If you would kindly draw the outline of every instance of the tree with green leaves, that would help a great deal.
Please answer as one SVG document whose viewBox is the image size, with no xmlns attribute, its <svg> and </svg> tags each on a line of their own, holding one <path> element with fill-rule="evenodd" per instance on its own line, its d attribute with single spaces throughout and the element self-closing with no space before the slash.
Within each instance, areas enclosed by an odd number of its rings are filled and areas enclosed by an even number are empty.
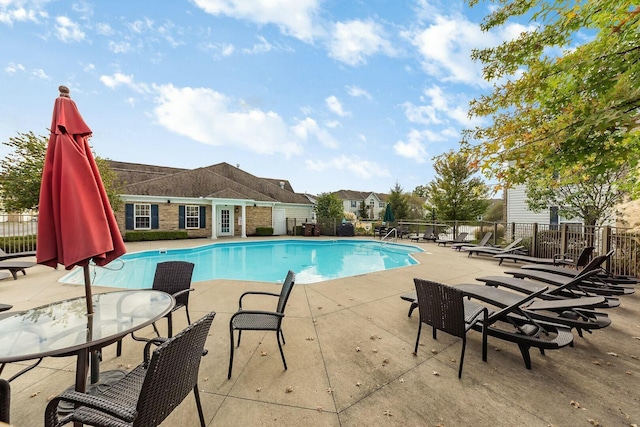
<svg viewBox="0 0 640 427">
<path fill-rule="evenodd" d="M 330 193 L 321 193 L 316 199 L 316 204 L 315 209 L 318 219 L 342 219 L 344 214 L 343 201 L 334 194 Z"/>
<path fill-rule="evenodd" d="M 403 192 L 402 188 L 398 182 L 396 182 L 395 186 L 390 189 L 390 194 L 387 201 L 391 206 L 392 211 L 396 220 L 403 219 L 408 219 L 410 210 L 409 204 L 407 196 Z M 382 215 L 384 215 L 384 211 L 382 211 Z"/>
<path fill-rule="evenodd" d="M 618 190 L 636 186 L 640 153 L 640 86 L 638 82 L 640 71 L 640 6 L 613 0 L 579 0 L 574 2 L 495 0 L 491 12 L 481 24 L 484 31 L 500 28 L 511 20 L 529 19 L 532 24 L 516 38 L 494 47 L 473 51 L 473 58 L 482 62 L 484 78 L 494 86 L 492 93 L 483 95 L 471 103 L 470 116 L 488 119 L 490 124 L 466 131 L 463 147 L 475 167 L 504 184 L 524 183 L 535 173 L 537 181 L 545 177 L 551 185 L 553 173 L 560 173 L 564 187 L 625 167 L 629 172 L 617 184 Z M 479 0 L 467 0 L 473 7 Z"/>
<path fill-rule="evenodd" d="M 25 133 L 18 133 L 18 136 L 9 138 L 9 142 L 2 142 L 13 149 L 5 158 L 0 160 L 0 195 L 4 210 L 8 212 L 18 212 L 27 210 L 38 209 L 40 187 L 48 141 L 48 137 L 35 135 L 32 131 Z M 119 196 L 120 188 L 117 184 L 115 172 L 110 168 L 106 159 L 95 157 L 96 162 L 111 205 L 114 210 L 121 208 L 122 202 Z"/>
<path fill-rule="evenodd" d="M 369 209 L 368 204 L 367 206 L 364 200 L 360 202 L 360 206 L 358 212 L 360 218 L 364 220 L 370 219 L 369 218 Z"/>
<path fill-rule="evenodd" d="M 627 174 L 626 167 L 591 176 L 582 174 L 579 181 L 571 179 L 571 184 L 562 184 L 567 181 L 557 174 L 539 179 L 530 179 L 527 183 L 526 192 L 529 209 L 533 211 L 541 211 L 547 209 L 551 206 L 557 206 L 559 215 L 568 218 L 580 218 L 584 224 L 589 226 L 602 225 L 614 216 L 617 205 L 624 201 L 625 193 L 617 190 L 617 183 L 622 182 Z M 549 181 L 554 184 L 549 186 Z"/>
<path fill-rule="evenodd" d="M 463 220 L 474 220 L 485 213 L 489 204 L 489 190 L 486 184 L 478 177 L 474 176 L 474 170 L 470 167 L 468 158 L 463 154 L 450 151 L 436 158 L 433 166 L 436 174 L 434 178 L 427 186 L 427 195 L 429 202 L 435 208 L 437 219 L 450 221 Z"/>
</svg>

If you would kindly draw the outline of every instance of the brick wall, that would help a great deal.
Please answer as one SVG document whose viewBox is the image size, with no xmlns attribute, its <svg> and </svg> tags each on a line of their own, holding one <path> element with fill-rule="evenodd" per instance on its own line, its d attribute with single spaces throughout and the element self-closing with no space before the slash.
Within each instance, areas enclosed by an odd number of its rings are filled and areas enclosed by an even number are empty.
<svg viewBox="0 0 640 427">
<path fill-rule="evenodd" d="M 178 214 L 179 205 L 177 204 L 158 203 L 159 230 L 170 231 L 179 230 L 179 212 Z M 212 217 L 212 210 L 211 206 L 206 206 L 206 228 L 196 229 L 187 229 L 188 237 L 211 237 L 212 221 L 216 219 Z M 123 203 L 123 208 L 116 212 L 115 213 L 116 218 L 120 231 L 123 236 L 126 231 L 131 231 L 125 229 L 125 208 Z"/>
</svg>

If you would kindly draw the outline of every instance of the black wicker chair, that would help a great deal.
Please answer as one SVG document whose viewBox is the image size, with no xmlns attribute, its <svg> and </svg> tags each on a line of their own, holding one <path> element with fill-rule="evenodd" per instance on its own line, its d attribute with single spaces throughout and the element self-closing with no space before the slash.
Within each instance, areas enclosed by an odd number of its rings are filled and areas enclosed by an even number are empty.
<svg viewBox="0 0 640 427">
<path fill-rule="evenodd" d="M 187 320 L 188 324 L 191 324 L 188 308 L 189 293 L 195 290 L 190 287 L 194 267 L 193 263 L 182 261 L 168 261 L 157 264 L 153 284 L 151 289 L 155 290 L 159 290 L 173 295 L 176 300 L 176 303 L 171 312 L 166 315 L 168 322 L 168 331 L 167 336 L 172 337 L 173 326 L 172 319 L 172 313 L 178 309 L 184 307 L 186 312 Z M 122 351 L 122 341 L 117 342 L 117 356 L 120 356 Z M 147 339 L 139 337 L 132 333 L 132 338 L 138 341 L 147 341 Z M 154 322 L 153 327 L 158 337 L 161 336 Z"/>
<path fill-rule="evenodd" d="M 281 329 L 281 324 L 284 317 L 284 312 L 287 302 L 295 281 L 295 272 L 289 271 L 284 281 L 280 294 L 265 292 L 246 292 L 242 294 L 239 300 L 239 311 L 234 314 L 230 320 L 230 356 L 228 374 L 228 379 L 231 379 L 234 353 L 234 331 L 238 329 L 238 347 L 240 346 L 241 334 L 243 330 L 275 331 L 277 336 L 277 340 L 285 371 L 287 366 L 282 347 L 285 343 L 284 336 Z M 244 310 L 242 306 L 242 299 L 248 295 L 265 295 L 279 297 L 276 310 L 272 312 L 268 311 L 248 310 Z"/>
<path fill-rule="evenodd" d="M 160 425 L 192 390 L 195 398 L 201 425 L 205 427 L 205 422 L 198 390 L 197 380 L 201 358 L 206 352 L 204 347 L 215 313 L 211 312 L 188 327 L 172 338 L 153 338 L 144 348 L 144 362 L 98 396 L 71 391 L 67 391 L 49 401 L 45 413 L 45 427 L 61 426 L 70 422 L 76 422 L 96 426 L 119 426 L 148 427 Z M 58 417 L 58 405 L 61 400 L 77 405 L 71 414 Z M 150 356 L 150 345 L 161 344 Z"/>
<path fill-rule="evenodd" d="M 4 379 L 0 379 L 0 421 L 9 424 L 10 422 L 10 400 L 11 394 L 10 385 L 8 381 Z"/>
<path fill-rule="evenodd" d="M 441 330 L 452 335 L 462 338 L 462 348 L 458 375 L 461 379 L 466 343 L 466 333 L 479 321 L 486 325 L 488 317 L 488 308 L 464 299 L 464 294 L 456 288 L 435 282 L 415 278 L 414 281 L 416 290 L 420 319 L 415 348 L 415 352 L 417 355 L 421 331 L 423 322 L 433 327 L 433 338 L 436 339 L 436 330 Z M 482 358 L 486 363 L 487 357 L 487 335 L 486 328 L 482 327 Z"/>
</svg>

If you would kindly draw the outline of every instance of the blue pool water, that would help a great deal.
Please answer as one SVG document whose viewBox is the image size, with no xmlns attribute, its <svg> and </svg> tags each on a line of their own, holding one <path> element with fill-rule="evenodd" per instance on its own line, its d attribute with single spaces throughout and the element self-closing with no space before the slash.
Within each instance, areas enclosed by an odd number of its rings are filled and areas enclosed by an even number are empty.
<svg viewBox="0 0 640 427">
<path fill-rule="evenodd" d="M 189 261 L 195 264 L 193 281 L 203 281 L 217 279 L 245 280 L 267 282 L 281 282 L 289 269 L 296 273 L 296 284 L 306 284 L 417 264 L 410 254 L 423 251 L 419 247 L 375 241 L 344 240 L 322 241 L 278 240 L 272 241 L 217 243 L 190 249 L 181 249 L 157 250 L 125 254 L 104 268 L 94 266 L 90 267 L 92 281 L 94 285 L 124 288 L 140 288 L 151 287 L 157 262 L 177 260 Z M 63 283 L 84 284 L 82 270 L 78 268 L 61 279 Z"/>
</svg>

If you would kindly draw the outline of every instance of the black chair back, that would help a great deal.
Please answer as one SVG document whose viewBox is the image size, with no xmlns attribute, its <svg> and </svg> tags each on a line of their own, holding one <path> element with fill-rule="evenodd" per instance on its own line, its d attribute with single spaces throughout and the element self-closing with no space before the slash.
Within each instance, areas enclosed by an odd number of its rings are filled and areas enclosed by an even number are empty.
<svg viewBox="0 0 640 427">
<path fill-rule="evenodd" d="M 284 313 L 285 308 L 289 297 L 293 287 L 295 279 L 295 274 L 293 271 L 289 270 L 282 286 L 282 287 L 278 302 L 276 312 L 280 313 Z"/>
<path fill-rule="evenodd" d="M 10 398 L 11 394 L 10 385 L 8 381 L 4 379 L 0 379 L 0 421 L 9 424 L 10 422 Z"/>
<path fill-rule="evenodd" d="M 158 263 L 156 269 L 152 289 L 158 290 L 173 294 L 191 287 L 191 283 L 194 266 L 193 263 L 182 261 L 168 261 L 166 262 Z M 190 291 L 176 297 L 176 305 L 173 309 L 188 305 Z"/>
<path fill-rule="evenodd" d="M 466 333 L 465 322 L 464 301 L 463 292 L 455 288 L 427 280 L 414 278 L 420 317 L 420 321 L 429 325 L 438 330 L 441 330 L 455 336 L 464 338 Z"/>
<path fill-rule="evenodd" d="M 184 399 L 197 385 L 198 376 L 200 363 L 203 355 L 204 347 L 215 313 L 211 312 L 168 340 L 153 351 L 141 391 L 137 406 L 138 415 L 133 426 L 159 425 Z"/>
</svg>

